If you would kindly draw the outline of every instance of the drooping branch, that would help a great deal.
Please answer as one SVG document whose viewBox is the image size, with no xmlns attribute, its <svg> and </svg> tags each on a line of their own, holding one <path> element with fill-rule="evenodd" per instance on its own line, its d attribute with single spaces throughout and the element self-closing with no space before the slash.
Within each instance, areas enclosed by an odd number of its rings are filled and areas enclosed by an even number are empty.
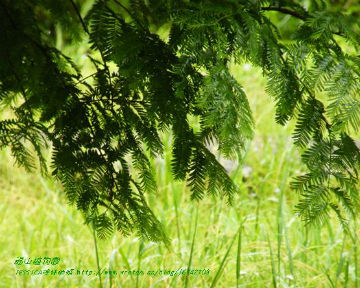
<svg viewBox="0 0 360 288">
<path fill-rule="evenodd" d="M 299 13 L 293 10 L 287 9 L 289 8 L 273 6 L 268 6 L 270 7 L 261 7 L 261 10 L 264 11 L 276 11 L 281 13 L 290 15 L 301 20 L 306 20 L 307 16 L 299 14 Z"/>
<path fill-rule="evenodd" d="M 301 14 L 295 11 L 284 7 L 273 6 L 270 6 L 266 7 L 261 7 L 260 9 L 263 11 L 274 11 L 289 15 L 290 15 L 294 17 L 303 21 L 307 20 L 308 16 L 308 15 Z M 344 36 L 342 32 L 340 31 L 333 31 L 330 33 L 340 36 Z"/>
</svg>

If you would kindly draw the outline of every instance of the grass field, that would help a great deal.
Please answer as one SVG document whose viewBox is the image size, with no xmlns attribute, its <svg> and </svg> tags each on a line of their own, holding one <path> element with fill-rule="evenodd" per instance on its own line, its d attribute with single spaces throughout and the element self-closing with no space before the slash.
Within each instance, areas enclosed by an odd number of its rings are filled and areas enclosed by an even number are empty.
<svg viewBox="0 0 360 288">
<path fill-rule="evenodd" d="M 170 154 L 154 161 L 159 189 L 157 195 L 149 195 L 149 204 L 164 226 L 167 234 L 171 239 L 171 246 L 168 250 L 163 244 L 144 242 L 134 235 L 125 239 L 118 233 L 109 240 L 96 240 L 99 264 L 102 269 L 117 271 L 117 275 L 102 275 L 101 280 L 102 287 L 286 287 L 360 287 L 360 257 L 357 250 L 358 224 L 350 222 L 351 234 L 345 235 L 334 216 L 324 227 L 306 228 L 294 211 L 298 196 L 288 188 L 292 177 L 303 171 L 298 151 L 293 147 L 291 137 L 292 126 L 283 127 L 274 123 L 273 103 L 264 92 L 265 83 L 260 72 L 246 65 L 233 68 L 233 73 L 245 88 L 256 120 L 255 136 L 240 167 L 233 162 L 222 160 L 240 189 L 233 206 L 228 206 L 222 199 L 209 196 L 197 203 L 190 200 L 190 193 L 184 184 L 172 179 L 169 162 Z M 15 276 L 17 269 L 36 269 L 36 265 L 23 265 L 18 267 L 13 264 L 17 256 L 30 257 L 60 256 L 61 260 L 56 269 L 97 270 L 96 248 L 92 230 L 83 224 L 83 217 L 72 207 L 68 206 L 60 185 L 37 174 L 30 174 L 14 166 L 8 151 L 2 151 L 0 159 L 0 265 L 0 287 L 100 287 L 99 277 L 93 275 Z M 210 269 L 209 275 L 169 276 L 146 276 L 147 270 L 176 270 L 190 265 L 191 269 Z M 143 270 L 146 275 L 118 275 L 123 270 Z M 166 135 L 163 142 L 168 146 L 171 139 Z M 44 269 L 51 266 L 40 266 Z"/>
</svg>

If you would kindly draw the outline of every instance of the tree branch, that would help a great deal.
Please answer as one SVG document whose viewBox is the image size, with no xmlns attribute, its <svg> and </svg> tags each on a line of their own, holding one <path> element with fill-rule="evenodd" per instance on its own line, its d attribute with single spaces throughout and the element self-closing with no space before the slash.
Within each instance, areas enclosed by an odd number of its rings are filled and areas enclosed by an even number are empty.
<svg viewBox="0 0 360 288">
<path fill-rule="evenodd" d="M 263 11 L 274 11 L 289 15 L 301 20 L 304 21 L 308 18 L 308 15 L 304 15 L 300 14 L 297 12 L 284 7 L 273 6 L 269 6 L 267 7 L 261 7 L 260 9 Z M 331 32 L 334 34 L 340 36 L 344 36 L 342 32 L 340 31 L 336 32 Z"/>
<path fill-rule="evenodd" d="M 70 0 L 71 3 L 78 17 L 85 32 L 89 35 L 90 35 L 89 31 L 82 17 L 78 8 L 73 0 Z"/>
<path fill-rule="evenodd" d="M 125 10 L 128 15 L 145 31 L 146 32 L 148 31 L 142 24 L 140 20 L 136 17 L 136 15 L 132 13 L 129 9 L 118 1 L 117 0 L 113 0 L 114 2 L 115 3 L 120 6 L 123 10 Z"/>
<path fill-rule="evenodd" d="M 261 10 L 264 11 L 276 11 L 281 13 L 290 15 L 301 20 L 306 20 L 307 16 L 299 14 L 298 12 L 291 10 L 287 8 L 274 6 L 270 6 L 268 7 L 261 7 Z"/>
</svg>

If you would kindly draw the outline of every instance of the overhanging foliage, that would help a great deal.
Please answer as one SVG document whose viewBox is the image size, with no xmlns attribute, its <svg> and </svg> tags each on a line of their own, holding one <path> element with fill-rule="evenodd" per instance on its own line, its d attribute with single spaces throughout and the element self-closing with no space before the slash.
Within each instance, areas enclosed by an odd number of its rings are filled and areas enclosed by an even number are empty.
<svg viewBox="0 0 360 288">
<path fill-rule="evenodd" d="M 97 0 L 84 19 L 80 12 L 81 5 L 73 0 L 56 1 L 42 0 L 0 0 L 0 103 L 13 110 L 13 118 L 0 121 L 0 146 L 9 146 L 18 163 L 28 169 L 34 168 L 34 152 L 38 159 L 43 172 L 47 171 L 43 150 L 49 143 L 53 147 L 51 173 L 61 181 L 70 202 L 76 205 L 96 227 L 99 235 L 105 237 L 117 229 L 126 235 L 135 230 L 140 236 L 156 241 L 167 241 L 159 223 L 146 202 L 145 193 L 156 191 L 156 184 L 149 158 L 162 155 L 163 147 L 159 134 L 163 131 L 171 131 L 173 137 L 172 148 L 172 170 L 176 179 L 186 180 L 191 190 L 193 199 L 200 199 L 207 193 L 224 196 L 230 201 L 237 188 L 205 144 L 213 142 L 219 144 L 219 152 L 228 157 L 239 156 L 254 133 L 252 114 L 244 90 L 229 72 L 229 63 L 247 61 L 261 68 L 268 80 L 267 91 L 276 103 L 276 122 L 284 126 L 290 120 L 297 121 L 293 136 L 294 142 L 302 151 L 302 157 L 309 173 L 297 177 L 291 186 L 303 195 L 297 207 L 306 223 L 323 222 L 332 209 L 344 225 L 346 214 L 354 216 L 358 208 L 358 170 L 360 162 L 360 152 L 349 134 L 358 132 L 359 118 L 360 61 L 358 56 L 360 41 L 357 15 L 327 1 L 310 0 L 306 4 L 295 1 L 266 1 L 204 0 L 200 1 L 140 0 Z M 91 51 L 88 56 L 97 71 L 89 77 L 82 74 L 70 58 L 56 48 L 50 32 L 55 23 L 67 28 L 70 39 L 87 38 Z M 293 16 L 297 24 L 290 39 L 285 40 L 272 17 L 273 13 Z M 169 38 L 163 41 L 154 31 L 162 25 L 169 25 Z M 189 120 L 189 116 L 199 119 L 200 131 L 196 130 Z"/>
</svg>

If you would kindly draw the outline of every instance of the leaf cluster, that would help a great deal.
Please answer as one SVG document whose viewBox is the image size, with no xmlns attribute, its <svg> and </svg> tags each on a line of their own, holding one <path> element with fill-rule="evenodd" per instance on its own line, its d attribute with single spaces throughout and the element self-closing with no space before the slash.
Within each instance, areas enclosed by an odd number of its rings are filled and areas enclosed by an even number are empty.
<svg viewBox="0 0 360 288">
<path fill-rule="evenodd" d="M 119 229 L 125 236 L 134 231 L 142 237 L 155 241 L 168 241 L 159 222 L 147 204 L 146 193 L 156 193 L 156 183 L 150 159 L 163 155 L 162 132 L 170 132 L 172 136 L 172 171 L 175 178 L 187 181 L 193 199 L 202 199 L 206 193 L 225 196 L 230 203 L 237 189 L 230 177 L 208 149 L 209 144 L 217 144 L 219 153 L 227 157 L 238 157 L 252 138 L 254 122 L 245 91 L 228 70 L 232 60 L 238 63 L 246 61 L 260 67 L 268 80 L 267 91 L 276 103 L 276 122 L 282 125 L 295 120 L 294 143 L 303 151 L 302 158 L 308 170 L 307 174 L 297 177 L 292 185 L 302 196 L 297 208 L 307 223 L 322 222 L 332 209 L 344 224 L 344 212 L 355 216 L 358 205 L 357 187 L 360 152 L 350 134 L 358 131 L 359 123 L 359 44 L 359 22 L 354 14 L 332 8 L 330 1 L 311 0 L 308 9 L 293 0 L 276 1 L 262 0 L 250 1 L 218 0 L 181 1 L 96 0 L 86 17 L 82 17 L 81 4 L 73 0 L 61 1 L 20 1 L 0 0 L 0 7 L 0 85 L 0 101 L 3 106 L 12 108 L 14 117 L 0 122 L 0 146 L 10 146 L 18 163 L 30 169 L 34 167 L 33 151 L 38 157 L 44 172 L 47 168 L 42 152 L 49 143 L 52 147 L 51 173 L 62 182 L 69 201 L 85 214 L 87 223 L 92 223 L 102 238 Z M 88 59 L 93 65 L 94 73 L 85 77 L 71 58 L 57 49 L 48 33 L 56 22 L 87 39 Z M 291 39 L 283 39 L 281 30 L 271 18 L 272 13 L 294 17 L 298 24 Z M 155 32 L 165 25 L 169 28 L 166 40 Z M 195 124 L 188 120 L 193 117 L 200 120 Z M 342 47 L 345 40 L 351 52 Z"/>
</svg>

